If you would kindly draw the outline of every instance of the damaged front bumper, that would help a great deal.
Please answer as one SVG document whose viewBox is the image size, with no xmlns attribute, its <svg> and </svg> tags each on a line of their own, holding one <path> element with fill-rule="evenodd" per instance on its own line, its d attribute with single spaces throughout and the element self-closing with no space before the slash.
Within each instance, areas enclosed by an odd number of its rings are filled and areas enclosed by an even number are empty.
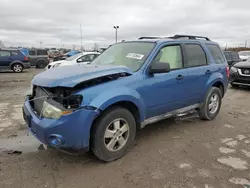
<svg viewBox="0 0 250 188">
<path fill-rule="evenodd" d="M 51 119 L 39 117 L 35 114 L 33 109 L 28 98 L 25 101 L 23 108 L 23 116 L 30 131 L 39 141 L 46 145 L 57 148 L 63 150 L 82 150 L 89 151 L 89 146 L 90 130 L 94 119 L 98 116 L 99 112 L 98 110 L 81 108 L 68 115 L 64 115 L 59 119 Z"/>
</svg>

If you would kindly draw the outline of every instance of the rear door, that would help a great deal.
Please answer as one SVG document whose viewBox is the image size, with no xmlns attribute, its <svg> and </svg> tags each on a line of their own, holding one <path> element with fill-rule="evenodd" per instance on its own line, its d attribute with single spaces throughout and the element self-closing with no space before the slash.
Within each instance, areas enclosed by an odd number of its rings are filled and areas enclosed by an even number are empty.
<svg viewBox="0 0 250 188">
<path fill-rule="evenodd" d="M 0 66 L 3 67 L 8 67 L 10 64 L 12 60 L 11 57 L 11 53 L 8 51 L 4 50 L 0 50 Z"/>
<path fill-rule="evenodd" d="M 205 51 L 204 47 L 201 44 L 197 43 L 187 43 L 183 45 L 185 60 L 185 68 L 187 68 L 187 76 L 186 80 L 187 80 L 186 92 L 189 96 L 189 100 L 185 102 L 188 104 L 186 105 L 190 105 L 202 102 L 203 100 L 204 93 L 206 92 L 206 84 L 211 74 L 210 66 L 208 62 L 208 58 Z"/>
</svg>

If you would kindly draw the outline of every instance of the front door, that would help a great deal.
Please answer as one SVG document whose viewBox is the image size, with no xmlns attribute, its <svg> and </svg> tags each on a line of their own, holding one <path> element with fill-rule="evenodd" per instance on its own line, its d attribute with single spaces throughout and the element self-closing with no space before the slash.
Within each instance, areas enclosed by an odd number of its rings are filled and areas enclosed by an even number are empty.
<svg viewBox="0 0 250 188">
<path fill-rule="evenodd" d="M 146 73 L 147 77 L 143 81 L 145 82 L 144 87 L 138 89 L 140 94 L 141 95 L 146 106 L 147 112 L 146 119 L 152 117 L 167 113 L 168 112 L 184 107 L 186 105 L 182 102 L 186 99 L 184 88 L 187 72 L 184 68 L 181 46 L 178 44 L 173 45 L 163 46 L 159 51 L 151 63 L 151 64 L 161 62 L 166 62 L 170 64 L 171 72 L 165 73 L 150 75 Z"/>
</svg>

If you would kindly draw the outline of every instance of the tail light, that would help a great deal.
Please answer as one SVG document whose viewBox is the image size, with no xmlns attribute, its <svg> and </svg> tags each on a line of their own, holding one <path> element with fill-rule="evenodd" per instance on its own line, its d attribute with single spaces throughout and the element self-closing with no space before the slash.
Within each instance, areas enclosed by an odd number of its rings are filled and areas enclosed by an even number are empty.
<svg viewBox="0 0 250 188">
<path fill-rule="evenodd" d="M 226 68 L 226 72 L 228 79 L 230 75 L 230 70 L 228 65 Z"/>
<path fill-rule="evenodd" d="M 26 55 L 24 58 L 25 61 L 28 61 L 29 59 Z"/>
</svg>

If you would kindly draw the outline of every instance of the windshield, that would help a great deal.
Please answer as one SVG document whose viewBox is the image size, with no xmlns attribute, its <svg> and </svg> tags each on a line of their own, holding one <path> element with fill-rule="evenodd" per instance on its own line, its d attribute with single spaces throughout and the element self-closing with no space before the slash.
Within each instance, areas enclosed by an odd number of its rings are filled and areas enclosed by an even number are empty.
<svg viewBox="0 0 250 188">
<path fill-rule="evenodd" d="M 77 54 L 75 55 L 74 55 L 64 60 L 68 61 L 71 61 L 79 57 L 80 55 L 81 54 Z"/>
<path fill-rule="evenodd" d="M 244 56 L 250 56 L 250 51 L 242 51 L 238 53 L 239 55 Z"/>
<path fill-rule="evenodd" d="M 150 42 L 126 42 L 122 43 L 119 43 L 112 46 L 106 50 L 90 64 L 103 65 L 120 65 L 125 66 L 129 68 L 135 72 L 136 71 L 140 69 L 140 68 L 143 64 L 153 48 L 155 44 Z"/>
</svg>

